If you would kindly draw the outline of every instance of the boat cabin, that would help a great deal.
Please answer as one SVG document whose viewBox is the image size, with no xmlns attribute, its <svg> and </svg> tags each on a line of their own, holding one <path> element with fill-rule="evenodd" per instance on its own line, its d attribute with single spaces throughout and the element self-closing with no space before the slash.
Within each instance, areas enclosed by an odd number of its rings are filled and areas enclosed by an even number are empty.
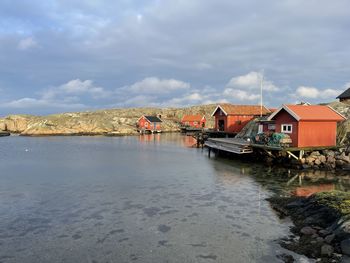
<svg viewBox="0 0 350 263">
<path fill-rule="evenodd" d="M 289 135 L 292 141 L 291 146 L 294 147 L 327 147 L 336 146 L 337 123 L 346 119 L 346 118 L 329 106 L 315 105 L 283 105 L 268 117 L 263 129 L 264 131 L 267 129 L 267 125 L 274 125 L 275 131 L 277 133 L 284 133 Z"/>
<path fill-rule="evenodd" d="M 212 114 L 215 118 L 215 130 L 217 131 L 229 133 L 237 133 L 241 131 L 248 122 L 255 118 L 259 116 L 266 116 L 272 112 L 264 106 L 256 105 L 235 105 L 226 103 L 218 105 Z"/>
<path fill-rule="evenodd" d="M 206 119 L 205 116 L 197 115 L 184 115 L 181 120 L 181 125 L 185 127 L 202 128 L 204 128 L 206 123 Z"/>
<path fill-rule="evenodd" d="M 140 132 L 143 132 L 148 131 L 153 133 L 157 132 L 161 132 L 161 124 L 162 122 L 160 118 L 156 116 L 148 116 L 142 115 L 138 120 L 137 125 Z"/>
</svg>

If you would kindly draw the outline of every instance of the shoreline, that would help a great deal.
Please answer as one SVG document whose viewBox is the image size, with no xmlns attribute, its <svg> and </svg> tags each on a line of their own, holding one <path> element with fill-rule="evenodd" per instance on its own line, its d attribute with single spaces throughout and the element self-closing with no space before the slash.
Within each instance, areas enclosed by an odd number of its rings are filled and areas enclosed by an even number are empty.
<svg viewBox="0 0 350 263">
<path fill-rule="evenodd" d="M 283 196 L 276 196 L 267 199 L 273 209 L 278 213 L 281 218 L 290 217 L 293 223 L 293 227 L 291 228 L 292 236 L 285 237 L 279 240 L 280 245 L 284 248 L 317 260 L 317 262 L 350 262 L 350 192 L 332 191 L 330 192 L 322 192 L 314 194 L 309 197 Z M 294 259 L 290 261 L 294 263 Z"/>
</svg>

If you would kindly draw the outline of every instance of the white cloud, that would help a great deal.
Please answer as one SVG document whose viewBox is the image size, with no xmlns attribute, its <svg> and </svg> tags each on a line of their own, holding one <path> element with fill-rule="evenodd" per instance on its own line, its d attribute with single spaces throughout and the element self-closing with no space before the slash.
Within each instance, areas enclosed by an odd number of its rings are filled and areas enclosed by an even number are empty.
<svg viewBox="0 0 350 263">
<path fill-rule="evenodd" d="M 66 103 L 55 102 L 43 99 L 29 98 L 20 98 L 22 99 L 15 100 L 5 103 L 2 104 L 1 107 L 6 108 L 22 109 L 33 108 L 59 108 L 64 109 L 68 108 L 73 109 L 81 109 L 86 107 L 85 105 L 77 103 L 76 104 Z"/>
<path fill-rule="evenodd" d="M 296 96 L 304 98 L 315 99 L 320 99 L 318 98 L 325 99 L 334 99 L 343 91 L 341 90 L 328 88 L 328 89 L 321 90 L 315 87 L 301 86 L 299 86 L 296 91 Z"/>
<path fill-rule="evenodd" d="M 306 98 L 318 98 L 319 96 L 319 90 L 317 88 L 313 87 L 311 87 L 301 86 L 297 88 L 296 93 L 298 96 Z"/>
<path fill-rule="evenodd" d="M 205 98 L 204 96 L 196 92 L 195 93 L 191 93 L 177 98 L 173 98 L 170 100 L 162 104 L 167 104 L 173 106 L 177 106 L 188 105 L 202 102 Z"/>
<path fill-rule="evenodd" d="M 243 90 L 230 88 L 226 88 L 223 93 L 224 96 L 241 101 L 257 101 L 260 97 L 260 95 L 258 94 L 248 92 Z"/>
<path fill-rule="evenodd" d="M 260 89 L 261 81 L 263 76 L 262 73 L 253 71 L 250 73 L 236 77 L 231 78 L 229 82 L 227 83 L 226 87 L 231 88 L 238 88 L 242 89 L 255 90 Z M 263 84 L 263 90 L 274 92 L 279 90 L 279 88 L 270 81 L 268 80 L 264 77 Z"/>
<path fill-rule="evenodd" d="M 148 94 L 157 94 L 168 93 L 181 90 L 185 90 L 190 89 L 190 84 L 179 80 L 173 79 L 161 79 L 154 77 L 150 77 L 146 78 L 141 81 L 135 83 L 130 86 L 126 86 L 122 88 L 123 92 L 124 90 L 135 93 Z"/>
<path fill-rule="evenodd" d="M 103 98 L 108 97 L 111 93 L 107 91 L 101 87 L 97 86 L 95 86 L 92 80 L 87 80 L 83 81 L 79 79 L 75 79 L 68 82 L 60 86 L 51 88 L 43 92 L 42 93 L 42 97 L 45 99 L 53 99 L 58 96 L 65 96 L 73 94 L 74 95 L 80 95 L 87 94 L 91 96 L 95 99 Z"/>
<path fill-rule="evenodd" d="M 37 47 L 38 45 L 37 41 L 32 37 L 28 37 L 26 38 L 25 38 L 19 41 L 18 45 L 18 49 L 23 51 L 33 48 Z"/>
</svg>

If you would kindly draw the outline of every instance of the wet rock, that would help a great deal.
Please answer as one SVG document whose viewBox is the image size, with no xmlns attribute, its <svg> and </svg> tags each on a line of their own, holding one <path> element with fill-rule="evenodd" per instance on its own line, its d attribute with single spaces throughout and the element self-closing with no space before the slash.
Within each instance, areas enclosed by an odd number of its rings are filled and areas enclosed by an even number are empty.
<svg viewBox="0 0 350 263">
<path fill-rule="evenodd" d="M 348 256 L 343 256 L 340 262 L 343 263 L 350 263 L 350 257 Z"/>
<path fill-rule="evenodd" d="M 327 236 L 331 234 L 331 231 L 324 229 L 323 229 L 319 231 L 319 235 L 322 237 L 323 237 Z"/>
<path fill-rule="evenodd" d="M 340 242 L 342 243 L 340 243 L 341 247 L 342 253 L 348 256 L 350 256 L 350 238 L 348 239 L 346 239 Z"/>
<path fill-rule="evenodd" d="M 281 255 L 276 256 L 281 259 L 283 262 L 287 263 L 291 263 L 295 262 L 295 260 L 292 255 L 285 254 L 281 254 Z"/>
<path fill-rule="evenodd" d="M 335 234 L 331 234 L 327 236 L 324 238 L 324 241 L 329 244 L 331 244 L 335 237 Z"/>
<path fill-rule="evenodd" d="M 300 230 L 300 234 L 301 233 L 305 235 L 312 235 L 317 233 L 317 231 L 311 227 L 307 226 L 305 227 L 304 227 Z"/>
<path fill-rule="evenodd" d="M 325 240 L 321 237 L 317 236 L 315 239 L 317 243 L 323 243 L 324 241 Z"/>
<path fill-rule="evenodd" d="M 331 256 L 334 250 L 334 249 L 331 245 L 325 244 L 321 247 L 321 255 L 326 256 Z"/>
<path fill-rule="evenodd" d="M 296 208 L 299 207 L 303 206 L 304 202 L 304 201 L 300 199 L 301 200 L 297 200 L 287 204 L 286 207 L 288 209 Z"/>
<path fill-rule="evenodd" d="M 350 238 L 350 219 L 343 219 L 343 218 L 334 224 L 334 233 L 337 237 L 342 239 L 349 238 Z"/>
</svg>

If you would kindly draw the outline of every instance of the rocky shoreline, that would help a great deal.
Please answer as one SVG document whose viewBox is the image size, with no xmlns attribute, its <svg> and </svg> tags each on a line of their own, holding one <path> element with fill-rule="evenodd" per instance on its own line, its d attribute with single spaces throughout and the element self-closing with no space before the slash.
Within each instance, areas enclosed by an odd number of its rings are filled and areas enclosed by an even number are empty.
<svg viewBox="0 0 350 263">
<path fill-rule="evenodd" d="M 44 116 L 24 115 L 10 115 L 0 119 L 0 131 L 4 131 L 25 136 L 64 136 L 83 135 L 90 136 L 94 135 L 109 136 L 114 136 L 133 135 L 138 134 L 136 124 L 138 119 L 143 115 L 161 116 L 162 122 L 162 130 L 165 132 L 171 132 L 180 131 L 180 127 L 179 123 L 183 115 L 188 114 L 199 114 L 207 116 L 207 126 L 212 128 L 214 120 L 210 115 L 217 105 L 211 104 L 183 108 L 135 108 L 100 110 L 96 111 L 78 112 L 56 114 Z"/>
<path fill-rule="evenodd" d="M 281 246 L 287 249 L 314 259 L 318 262 L 350 262 L 350 192 L 338 191 L 317 193 L 309 197 L 272 197 L 268 199 L 272 207 L 278 212 L 281 217 L 290 217 L 295 225 L 291 228 L 293 235 L 283 238 L 280 242 Z M 294 259 L 289 256 L 283 259 L 286 262 L 294 262 Z"/>
</svg>

